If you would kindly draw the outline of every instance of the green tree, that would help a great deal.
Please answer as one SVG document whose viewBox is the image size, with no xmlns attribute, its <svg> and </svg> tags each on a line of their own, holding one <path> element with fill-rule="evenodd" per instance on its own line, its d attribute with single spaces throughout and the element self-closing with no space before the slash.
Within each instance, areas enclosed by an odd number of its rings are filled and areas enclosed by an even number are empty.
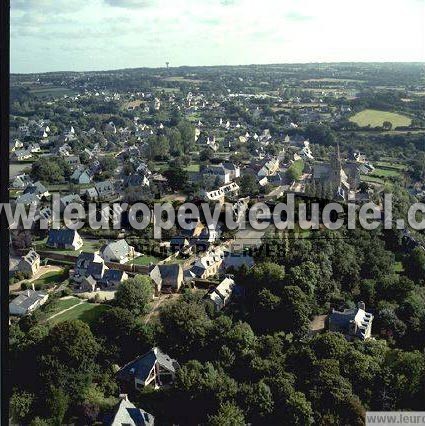
<svg viewBox="0 0 425 426">
<path fill-rule="evenodd" d="M 383 129 L 386 130 L 391 130 L 392 128 L 392 123 L 389 121 L 384 121 L 382 125 Z"/>
<path fill-rule="evenodd" d="M 301 176 L 304 169 L 304 164 L 303 160 L 295 160 L 290 166 L 287 171 L 288 176 L 291 180 L 295 180 L 295 181 L 299 180 Z"/>
<path fill-rule="evenodd" d="M 188 178 L 188 173 L 182 168 L 176 167 L 176 168 L 165 170 L 164 175 L 167 179 L 168 180 L 168 184 L 172 190 L 177 191 L 184 189 L 187 184 Z"/>
<path fill-rule="evenodd" d="M 90 384 L 96 371 L 97 365 L 95 360 L 100 348 L 88 325 L 80 320 L 66 321 L 58 324 L 51 329 L 49 334 L 43 342 L 41 361 L 41 373 L 45 386 L 52 386 L 65 389 L 72 398 L 78 398 L 86 387 Z"/>
<path fill-rule="evenodd" d="M 241 177 L 240 183 L 240 187 L 241 195 L 245 197 L 248 196 L 254 196 L 258 194 L 259 190 L 258 185 L 256 179 L 253 175 L 249 174 L 246 174 Z"/>
<path fill-rule="evenodd" d="M 419 247 L 413 249 L 407 258 L 406 264 L 405 266 L 406 272 L 410 278 L 418 282 L 425 279 L 425 250 Z"/>
<path fill-rule="evenodd" d="M 161 313 L 160 318 L 162 332 L 160 336 L 161 347 L 168 348 L 171 352 L 184 359 L 188 357 L 193 360 L 205 347 L 211 330 L 213 326 L 211 319 L 207 316 L 204 305 L 196 301 L 180 299 L 178 302 L 165 306 Z"/>
<path fill-rule="evenodd" d="M 115 299 L 117 306 L 130 311 L 138 315 L 146 313 L 149 304 L 152 300 L 154 292 L 152 280 L 148 276 L 142 275 L 137 275 L 136 277 L 128 279 L 119 286 L 115 294 Z"/>
<path fill-rule="evenodd" d="M 290 284 L 294 286 L 298 286 L 305 294 L 311 297 L 313 296 L 318 285 L 322 277 L 321 269 L 320 269 L 319 265 L 310 261 L 308 261 L 292 268 L 291 269 L 289 275 L 289 280 Z"/>
<path fill-rule="evenodd" d="M 28 392 L 24 391 L 20 391 L 18 392 L 13 392 L 9 402 L 10 415 L 14 422 L 19 423 L 25 420 L 30 413 L 31 409 L 34 399 L 34 395 Z"/>
<path fill-rule="evenodd" d="M 272 413 L 274 406 L 273 396 L 269 386 L 264 381 L 260 381 L 256 383 L 247 385 L 247 384 L 241 386 L 240 393 L 241 404 L 254 420 L 259 423 Z"/>
<path fill-rule="evenodd" d="M 283 287 L 281 309 L 282 315 L 281 322 L 283 331 L 292 333 L 297 337 L 304 337 L 308 331 L 309 325 L 309 316 L 311 312 L 311 307 L 307 297 L 303 291 L 299 287 L 291 286 Z"/>
<path fill-rule="evenodd" d="M 309 139 L 311 143 L 329 146 L 335 145 L 335 138 L 334 134 L 331 129 L 327 125 L 323 124 L 310 124 L 306 126 L 304 133 L 307 139 Z"/>
<path fill-rule="evenodd" d="M 285 408 L 285 417 L 287 420 L 288 424 L 296 426 L 304 426 L 312 425 L 314 420 L 313 410 L 311 404 L 303 393 L 294 391 L 289 395 L 284 404 Z"/>
<path fill-rule="evenodd" d="M 218 412 L 214 416 L 209 416 L 208 421 L 208 426 L 244 426 L 246 423 L 243 411 L 235 404 L 230 402 L 225 402 L 220 405 Z"/>
<path fill-rule="evenodd" d="M 60 426 L 64 424 L 64 418 L 68 410 L 69 404 L 69 398 L 62 388 L 51 387 L 50 394 L 47 400 L 47 406 L 51 415 L 52 421 L 55 426 Z"/>
</svg>

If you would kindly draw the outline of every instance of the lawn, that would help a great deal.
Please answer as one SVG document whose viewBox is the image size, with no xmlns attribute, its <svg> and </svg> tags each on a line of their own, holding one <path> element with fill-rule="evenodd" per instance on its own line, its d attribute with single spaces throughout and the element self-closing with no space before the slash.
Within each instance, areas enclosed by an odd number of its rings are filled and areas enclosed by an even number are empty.
<svg viewBox="0 0 425 426">
<path fill-rule="evenodd" d="M 169 163 L 167 162 L 162 162 L 158 161 L 154 163 L 154 171 L 157 172 L 161 173 L 165 171 L 169 168 Z"/>
<path fill-rule="evenodd" d="M 49 316 L 53 315 L 61 311 L 69 308 L 79 303 L 80 303 L 80 299 L 79 299 L 75 297 L 68 297 L 70 298 L 55 300 L 52 304 L 53 308 Z"/>
<path fill-rule="evenodd" d="M 369 126 L 374 127 L 382 126 L 384 121 L 388 121 L 392 123 L 393 129 L 400 126 L 408 126 L 411 124 L 411 120 L 409 117 L 396 113 L 389 112 L 370 109 L 366 109 L 359 112 L 350 118 L 350 121 L 356 123 L 361 127 L 365 127 Z"/>
<path fill-rule="evenodd" d="M 404 272 L 404 267 L 402 262 L 400 261 L 398 261 L 394 263 L 394 269 L 393 269 L 395 273 L 399 273 L 400 274 Z"/>
<path fill-rule="evenodd" d="M 100 246 L 99 242 L 96 240 L 83 240 L 84 242 L 83 246 L 78 250 L 72 250 L 58 249 L 45 246 L 46 240 L 47 239 L 35 242 L 34 245 L 37 250 L 42 250 L 46 252 L 57 253 L 78 257 L 81 251 L 92 253 L 99 250 Z"/>
<path fill-rule="evenodd" d="M 55 299 L 50 301 L 40 309 L 40 321 L 44 321 L 48 318 L 57 313 L 63 311 L 61 310 L 67 309 L 79 303 L 80 303 L 80 299 L 75 297 L 71 297 L 66 299 Z"/>
<path fill-rule="evenodd" d="M 37 280 L 33 281 L 34 287 L 37 289 L 42 289 L 46 287 L 50 287 L 54 285 L 54 284 L 58 284 L 64 281 L 67 277 L 64 273 L 63 269 L 62 271 L 57 271 L 49 272 L 43 275 L 39 278 Z"/>
<path fill-rule="evenodd" d="M 59 315 L 50 320 L 49 323 L 53 325 L 65 321 L 76 320 L 80 320 L 85 322 L 90 325 L 98 319 L 101 314 L 110 308 L 109 306 L 105 305 L 84 302 L 74 308 Z"/>
<path fill-rule="evenodd" d="M 369 176 L 381 178 L 400 177 L 401 175 L 399 171 L 392 169 L 393 170 L 389 169 L 379 168 L 377 167 Z"/>
<path fill-rule="evenodd" d="M 198 164 L 191 164 L 183 169 L 188 172 L 194 172 L 198 173 L 200 170 L 200 165 Z"/>
<path fill-rule="evenodd" d="M 148 264 L 153 263 L 155 264 L 161 260 L 163 260 L 159 258 L 154 256 L 148 255 L 143 255 L 139 257 L 138 257 L 133 260 L 129 261 L 128 264 L 143 265 L 150 265 Z"/>
</svg>

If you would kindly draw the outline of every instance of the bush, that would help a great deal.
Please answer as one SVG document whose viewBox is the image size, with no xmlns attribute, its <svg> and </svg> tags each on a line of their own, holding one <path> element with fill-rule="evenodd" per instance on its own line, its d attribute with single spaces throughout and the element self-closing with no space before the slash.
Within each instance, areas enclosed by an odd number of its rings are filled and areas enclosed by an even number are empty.
<svg viewBox="0 0 425 426">
<path fill-rule="evenodd" d="M 67 287 L 61 291 L 61 297 L 69 296 L 72 295 L 73 292 L 72 291 L 69 287 Z"/>
<path fill-rule="evenodd" d="M 31 283 L 28 282 L 28 281 L 24 281 L 22 282 L 20 287 L 22 291 L 27 290 L 32 288 Z"/>
</svg>

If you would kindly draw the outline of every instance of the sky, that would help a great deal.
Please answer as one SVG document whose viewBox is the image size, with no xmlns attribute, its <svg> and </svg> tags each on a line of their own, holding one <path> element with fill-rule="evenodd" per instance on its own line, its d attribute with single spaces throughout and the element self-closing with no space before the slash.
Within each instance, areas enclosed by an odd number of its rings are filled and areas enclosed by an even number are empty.
<svg viewBox="0 0 425 426">
<path fill-rule="evenodd" d="M 11 0 L 11 73 L 32 73 L 55 71 L 85 71 L 145 67 L 163 67 L 167 60 L 171 66 L 191 65 L 195 66 L 282 63 L 380 61 L 425 61 L 425 0 L 150 0 Z"/>
</svg>

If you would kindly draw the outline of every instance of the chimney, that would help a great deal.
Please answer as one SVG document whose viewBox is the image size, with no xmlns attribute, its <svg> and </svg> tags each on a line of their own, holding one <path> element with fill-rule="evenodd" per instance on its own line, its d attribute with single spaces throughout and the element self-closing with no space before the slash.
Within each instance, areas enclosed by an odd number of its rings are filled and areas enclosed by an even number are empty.
<svg viewBox="0 0 425 426">
<path fill-rule="evenodd" d="M 364 310 L 365 310 L 365 303 L 363 301 L 359 301 L 361 302 L 358 302 L 358 308 Z"/>
<path fill-rule="evenodd" d="M 31 286 L 33 291 L 35 291 L 35 286 L 33 281 L 31 284 Z"/>
</svg>

